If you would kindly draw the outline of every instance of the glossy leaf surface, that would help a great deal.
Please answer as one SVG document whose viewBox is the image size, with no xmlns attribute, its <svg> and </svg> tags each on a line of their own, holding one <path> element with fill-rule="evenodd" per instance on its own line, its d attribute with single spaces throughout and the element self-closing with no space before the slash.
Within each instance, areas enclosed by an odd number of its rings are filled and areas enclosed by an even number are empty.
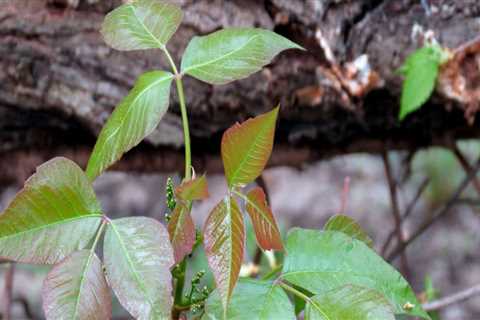
<svg viewBox="0 0 480 320">
<path fill-rule="evenodd" d="M 205 199 L 209 197 L 207 180 L 205 175 L 186 181 L 182 182 L 182 184 L 177 187 L 175 191 L 176 196 L 181 199 L 186 200 L 200 200 Z"/>
<path fill-rule="evenodd" d="M 56 320 L 64 319 L 85 320 L 105 320 L 111 318 L 111 294 L 105 279 L 101 262 L 94 252 L 87 250 L 81 250 L 74 253 L 52 268 L 45 280 L 42 291 L 43 301 L 43 306 L 47 319 Z"/>
<path fill-rule="evenodd" d="M 38 167 L 36 173 L 27 180 L 23 189 L 15 197 L 4 212 L 0 216 L 0 256 L 12 260 L 29 263 L 52 264 L 60 261 L 74 251 L 85 248 L 94 236 L 101 222 L 101 208 L 96 199 L 92 186 L 80 167 L 68 159 L 59 157 L 51 160 Z"/>
<path fill-rule="evenodd" d="M 311 297 L 311 301 L 307 303 L 305 311 L 305 320 L 330 320 L 334 319 L 351 320 L 395 320 L 392 308 L 387 300 L 379 293 L 371 289 L 355 286 L 348 285 L 331 290 L 324 294 Z"/>
<path fill-rule="evenodd" d="M 265 193 L 262 188 L 256 187 L 247 194 L 248 201 L 246 207 L 246 209 L 252 221 L 258 244 L 263 250 L 282 250 L 283 246 L 280 232 L 272 212 L 267 202 Z"/>
<path fill-rule="evenodd" d="M 191 253 L 196 239 L 196 232 L 194 223 L 190 211 L 187 206 L 180 203 L 178 203 L 172 213 L 171 218 L 168 224 L 168 230 L 173 249 L 174 251 L 175 263 L 181 262 L 185 256 Z"/>
<path fill-rule="evenodd" d="M 238 320 L 268 320 L 272 319 L 285 320 L 296 320 L 293 306 L 289 300 L 287 295 L 280 287 L 276 286 L 271 282 L 246 279 L 241 279 L 234 290 L 227 312 L 226 318 Z M 202 319 L 208 320 L 213 319 L 223 319 L 223 308 L 220 297 L 216 289 L 210 296 L 206 303 L 205 309 L 205 313 Z"/>
<path fill-rule="evenodd" d="M 118 7 L 107 15 L 102 25 L 101 32 L 106 43 L 110 46 L 118 50 L 135 50 L 155 48 L 163 48 L 168 41 L 175 32 L 180 24 L 183 16 L 181 9 L 177 6 L 166 1 L 158 0 L 135 0 Z"/>
<path fill-rule="evenodd" d="M 245 185 L 254 181 L 260 175 L 268 161 L 272 151 L 275 132 L 275 127 L 279 109 L 278 107 L 269 112 L 248 120 L 240 124 L 235 124 L 223 134 L 221 145 L 221 153 L 227 180 L 229 187 L 240 185 Z"/>
<path fill-rule="evenodd" d="M 104 242 L 104 260 L 108 282 L 124 308 L 136 319 L 169 319 L 173 301 L 172 296 L 172 280 L 170 270 L 174 263 L 173 251 L 170 245 L 166 229 L 156 220 L 144 217 L 130 217 L 111 221 L 108 226 Z"/>
<path fill-rule="evenodd" d="M 279 53 L 284 50 L 294 48 L 301 49 L 301 47 L 289 40 L 271 31 L 257 28 L 230 28 L 217 31 L 208 35 L 199 37 L 194 37 L 187 46 L 181 64 L 182 73 L 190 75 L 198 79 L 211 84 L 225 84 L 236 80 L 245 78 L 258 71 L 265 65 L 269 63 Z"/>
<path fill-rule="evenodd" d="M 214 208 L 205 222 L 204 231 L 204 245 L 209 265 L 214 275 L 216 285 L 222 300 L 225 309 L 237 281 L 243 257 L 245 238 L 244 224 L 242 215 L 234 198 L 226 197 Z"/>
<path fill-rule="evenodd" d="M 348 216 L 344 215 L 335 215 L 328 220 L 324 227 L 324 230 L 329 231 L 336 231 L 344 233 L 349 236 L 363 242 L 370 247 L 373 247 L 373 241 L 357 222 L 352 218 Z"/>
<path fill-rule="evenodd" d="M 362 242 L 352 238 L 340 232 L 308 230 L 295 228 L 288 234 L 286 249 L 288 253 L 284 265 L 282 277 L 293 284 L 304 288 L 315 294 L 322 294 L 337 287 L 349 284 L 361 286 L 373 289 L 384 295 L 394 308 L 395 314 L 405 314 L 422 317 L 428 319 L 428 315 L 423 311 L 414 293 L 407 282 L 399 273 L 372 250 Z M 411 309 L 404 306 L 414 305 Z"/>
<path fill-rule="evenodd" d="M 89 161 L 86 171 L 92 181 L 111 165 L 119 159 L 126 152 L 138 144 L 156 128 L 168 108 L 171 82 L 173 78 L 172 74 L 162 71 L 154 71 L 143 74 L 139 77 L 134 87 L 127 96 L 115 109 L 100 133 Z"/>
</svg>

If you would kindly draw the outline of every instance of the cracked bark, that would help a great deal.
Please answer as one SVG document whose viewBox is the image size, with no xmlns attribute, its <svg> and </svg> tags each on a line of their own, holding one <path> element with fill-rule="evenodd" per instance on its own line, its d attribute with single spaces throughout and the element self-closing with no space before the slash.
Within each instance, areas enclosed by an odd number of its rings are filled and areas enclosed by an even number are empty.
<svg viewBox="0 0 480 320">
<path fill-rule="evenodd" d="M 218 155 L 221 133 L 231 124 L 268 110 L 280 102 L 282 107 L 275 150 L 270 164 L 299 166 L 312 161 L 347 152 L 381 152 L 385 147 L 414 149 L 431 145 L 446 144 L 458 138 L 478 137 L 480 131 L 477 122 L 469 126 L 464 115 L 466 109 L 475 116 L 479 98 L 479 54 L 474 49 L 458 65 L 469 82 L 470 101 L 439 92 L 418 112 L 399 124 L 397 117 L 401 79 L 394 73 L 406 56 L 420 44 L 412 34 L 421 27 L 425 30 L 432 29 L 442 45 L 454 49 L 475 38 L 480 32 L 480 4 L 475 0 L 456 1 L 440 0 L 430 1 L 432 14 L 428 16 L 419 1 L 395 0 L 386 1 L 298 0 L 235 1 L 179 0 L 186 13 L 183 25 L 168 46 L 177 61 L 191 37 L 231 26 L 256 26 L 271 29 L 307 47 L 307 52 L 284 52 L 270 65 L 250 78 L 229 85 L 214 87 L 192 79 L 185 79 L 187 102 L 191 119 L 194 161 L 197 171 L 220 172 L 221 164 Z M 102 41 L 98 31 L 104 14 L 122 2 L 117 0 L 3 0 L 0 6 L 0 183 L 21 182 L 42 162 L 56 155 L 66 155 L 84 166 L 96 136 L 113 108 L 127 93 L 138 75 L 148 70 L 168 68 L 159 51 L 121 53 L 110 49 Z M 176 171 L 182 168 L 182 137 L 178 103 L 174 94 L 170 109 L 156 132 L 118 164 L 116 169 L 142 171 Z M 348 65 L 363 54 L 367 54 L 371 69 L 378 77 L 376 85 L 363 87 L 356 91 L 347 75 Z M 319 34 L 332 51 L 330 57 L 319 39 Z"/>
</svg>

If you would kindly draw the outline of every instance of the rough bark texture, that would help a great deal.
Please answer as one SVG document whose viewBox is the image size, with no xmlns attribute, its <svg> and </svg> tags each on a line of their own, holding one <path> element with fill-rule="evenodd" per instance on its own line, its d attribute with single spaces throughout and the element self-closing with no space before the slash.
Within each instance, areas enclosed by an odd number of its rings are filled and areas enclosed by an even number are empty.
<svg viewBox="0 0 480 320">
<path fill-rule="evenodd" d="M 229 125 L 270 109 L 280 102 L 282 106 L 276 145 L 271 165 L 300 165 L 304 163 L 343 152 L 362 151 L 375 152 L 387 148 L 414 148 L 435 144 L 444 144 L 461 137 L 477 137 L 480 131 L 477 123 L 469 124 L 474 119 L 480 95 L 479 74 L 480 56 L 476 39 L 480 31 L 480 3 L 476 0 L 430 0 L 430 8 L 423 7 L 420 0 L 264 0 L 194 0 L 178 0 L 186 12 L 183 24 L 168 46 L 177 61 L 192 36 L 231 26 L 257 26 L 275 30 L 308 48 L 306 52 L 291 51 L 283 53 L 267 68 L 247 79 L 228 85 L 214 87 L 192 79 L 185 79 L 186 93 L 192 128 L 194 160 L 198 170 L 206 169 L 210 172 L 221 170 L 218 154 L 221 134 Z M 41 162 L 56 155 L 67 155 L 84 166 L 96 136 L 113 108 L 127 93 L 138 75 L 150 69 L 166 69 L 167 65 L 159 51 L 125 53 L 112 50 L 104 44 L 98 31 L 105 13 L 122 3 L 117 0 L 0 0 L 0 182 L 21 181 Z M 433 30 L 437 40 L 445 47 L 456 49 L 456 64 L 441 74 L 444 80 L 437 93 L 424 107 L 401 124 L 397 119 L 401 79 L 394 73 L 409 52 L 420 46 L 423 30 Z M 158 171 L 180 170 L 182 166 L 182 133 L 178 104 L 174 97 L 170 110 L 156 132 L 130 154 L 116 167 L 123 170 Z M 370 64 L 359 69 L 353 62 L 365 53 Z M 468 80 L 468 85 L 459 89 L 452 85 L 454 77 Z"/>
</svg>

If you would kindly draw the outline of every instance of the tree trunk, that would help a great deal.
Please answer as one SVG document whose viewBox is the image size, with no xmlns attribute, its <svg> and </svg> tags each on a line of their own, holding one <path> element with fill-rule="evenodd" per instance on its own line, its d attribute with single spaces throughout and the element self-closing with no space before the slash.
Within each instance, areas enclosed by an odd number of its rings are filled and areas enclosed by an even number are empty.
<svg viewBox="0 0 480 320">
<path fill-rule="evenodd" d="M 344 152 L 376 152 L 393 148 L 414 149 L 435 144 L 447 145 L 459 138 L 478 137 L 480 130 L 474 119 L 480 98 L 480 41 L 476 38 L 480 33 L 480 3 L 476 0 L 430 0 L 430 4 L 419 0 L 242 0 L 178 0 L 185 11 L 184 22 L 168 46 L 177 62 L 191 37 L 231 26 L 256 26 L 273 30 L 305 46 L 306 52 L 290 51 L 283 53 L 262 71 L 247 79 L 228 85 L 214 87 L 190 78 L 185 79 L 187 103 L 191 120 L 194 161 L 197 170 L 220 171 L 219 146 L 222 132 L 233 123 L 271 109 L 278 103 L 282 105 L 275 149 L 270 165 L 300 166 L 305 163 Z M 105 14 L 122 3 L 117 0 L 0 0 L 0 182 L 23 181 L 38 164 L 56 155 L 66 155 L 84 166 L 98 133 L 113 108 L 126 94 L 141 73 L 154 69 L 168 69 L 159 50 L 140 52 L 119 52 L 105 46 L 98 31 Z M 401 79 L 395 72 L 408 54 L 421 45 L 423 36 L 432 32 L 441 45 L 453 49 L 455 59 L 442 69 L 436 93 L 422 109 L 401 122 L 397 120 Z M 175 171 L 183 168 L 182 131 L 178 104 L 175 96 L 168 112 L 156 131 L 115 167 L 121 170 L 156 171 Z"/>
</svg>

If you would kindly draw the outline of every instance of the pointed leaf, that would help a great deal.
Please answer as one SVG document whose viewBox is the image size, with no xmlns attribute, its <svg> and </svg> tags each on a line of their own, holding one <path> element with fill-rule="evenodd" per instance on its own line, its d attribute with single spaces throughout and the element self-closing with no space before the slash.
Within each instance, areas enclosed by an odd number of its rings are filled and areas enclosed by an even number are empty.
<svg viewBox="0 0 480 320">
<path fill-rule="evenodd" d="M 324 230 L 329 231 L 336 231 L 344 233 L 349 236 L 365 243 L 368 247 L 373 247 L 373 241 L 355 220 L 348 216 L 344 215 L 335 215 L 330 218 L 324 226 Z"/>
<path fill-rule="evenodd" d="M 268 161 L 272 151 L 275 131 L 275 126 L 279 107 L 269 112 L 248 120 L 240 124 L 236 124 L 227 130 L 223 135 L 221 145 L 221 151 L 225 172 L 229 187 L 237 185 L 245 185 L 254 181 L 260 175 Z"/>
<path fill-rule="evenodd" d="M 186 49 L 182 59 L 181 66 L 182 73 L 190 75 L 198 79 L 211 84 L 225 84 L 236 80 L 245 78 L 258 71 L 267 64 L 279 53 L 284 50 L 293 48 L 302 49 L 301 47 L 289 40 L 271 31 L 257 28 L 231 28 L 218 31 L 205 36 L 195 37 L 191 40 Z"/>
<path fill-rule="evenodd" d="M 98 176 L 107 168 L 119 159 L 126 152 L 138 144 L 155 129 L 168 108 L 169 100 L 170 88 L 173 77 L 171 73 L 160 71 L 151 71 L 140 76 L 132 90 L 116 108 L 100 133 L 91 156 L 89 160 L 86 172 L 89 178 L 93 180 Z"/>
<path fill-rule="evenodd" d="M 58 262 L 73 252 L 86 247 L 94 236 L 101 222 L 101 208 L 95 197 L 93 189 L 83 171 L 73 162 L 65 158 L 55 158 L 38 167 L 36 173 L 27 180 L 23 189 L 17 195 L 0 217 L 0 257 L 27 263 L 52 264 Z"/>
<path fill-rule="evenodd" d="M 283 290 L 271 282 L 246 279 L 240 279 L 234 290 L 227 312 L 226 319 L 245 320 L 268 320 L 273 319 L 292 320 L 296 319 L 293 307 L 287 296 Z M 223 319 L 223 308 L 221 299 L 216 289 L 209 297 L 205 306 L 205 313 L 202 319 Z"/>
<path fill-rule="evenodd" d="M 175 32 L 180 24 L 183 16 L 181 9 L 177 6 L 166 1 L 152 0 L 136 0 L 129 3 L 125 4 L 115 9 L 106 16 L 102 26 L 101 32 L 106 43 L 115 49 L 124 51 L 157 48 L 163 48 L 171 37 Z"/>
<path fill-rule="evenodd" d="M 306 305 L 305 316 L 305 320 L 329 320 L 333 319 L 352 320 L 395 320 L 391 305 L 382 295 L 374 290 L 357 286 L 348 285 L 331 290 L 324 294 L 311 297 L 311 301 Z"/>
<path fill-rule="evenodd" d="M 181 262 L 186 255 L 190 254 L 195 243 L 196 237 L 196 232 L 194 223 L 189 210 L 187 206 L 177 203 L 177 204 L 172 214 L 171 219 L 168 224 L 168 230 L 173 249 L 174 251 L 175 263 Z"/>
<path fill-rule="evenodd" d="M 74 253 L 55 266 L 49 273 L 44 283 L 42 291 L 44 311 L 47 319 L 103 320 L 111 318 L 111 294 L 105 279 L 101 262 L 94 252 L 87 250 L 82 250 Z"/>
<path fill-rule="evenodd" d="M 156 220 L 144 217 L 130 217 L 111 221 L 108 226 L 104 242 L 104 257 L 107 279 L 122 306 L 136 319 L 169 319 L 172 305 L 172 281 L 170 269 L 174 264 L 173 251 L 170 245 L 166 229 Z"/>
<path fill-rule="evenodd" d="M 266 196 L 262 188 L 256 187 L 247 194 L 248 201 L 246 207 L 246 209 L 251 218 L 253 226 L 255 230 L 256 238 L 259 246 L 264 250 L 283 250 L 283 246 L 281 236 L 273 214 L 267 203 Z"/>
<path fill-rule="evenodd" d="M 352 238 L 340 232 L 308 230 L 295 228 L 288 234 L 286 249 L 288 253 L 285 260 L 282 277 L 291 283 L 304 288 L 315 294 L 322 294 L 337 287 L 349 284 L 361 286 L 376 290 L 387 298 L 394 308 L 394 313 L 422 317 L 429 320 L 428 315 L 423 311 L 413 291 L 407 282 L 399 273 L 372 250 L 362 242 Z"/>
<path fill-rule="evenodd" d="M 223 307 L 226 309 L 231 295 L 238 278 L 244 251 L 245 235 L 243 218 L 235 199 L 227 196 L 214 208 L 205 222 L 204 231 L 204 245 L 209 265 L 214 275 L 216 284 L 222 299 Z"/>
<path fill-rule="evenodd" d="M 209 197 L 207 180 L 205 175 L 201 176 L 184 182 L 176 188 L 175 192 L 177 197 L 184 200 L 200 200 L 205 199 Z"/>
</svg>

